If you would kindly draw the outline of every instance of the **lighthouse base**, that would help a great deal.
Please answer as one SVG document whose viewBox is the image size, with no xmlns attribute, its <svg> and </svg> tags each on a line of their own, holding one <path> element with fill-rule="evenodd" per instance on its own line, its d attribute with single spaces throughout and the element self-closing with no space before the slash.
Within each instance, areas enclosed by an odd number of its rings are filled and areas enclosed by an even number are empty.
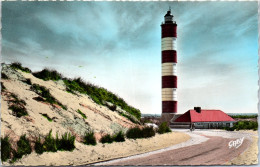
<svg viewBox="0 0 260 167">
<path fill-rule="evenodd" d="M 175 113 L 162 113 L 161 116 L 160 122 L 162 123 L 163 122 L 167 122 L 168 124 L 168 125 L 173 122 L 173 119 L 175 115 Z"/>
</svg>

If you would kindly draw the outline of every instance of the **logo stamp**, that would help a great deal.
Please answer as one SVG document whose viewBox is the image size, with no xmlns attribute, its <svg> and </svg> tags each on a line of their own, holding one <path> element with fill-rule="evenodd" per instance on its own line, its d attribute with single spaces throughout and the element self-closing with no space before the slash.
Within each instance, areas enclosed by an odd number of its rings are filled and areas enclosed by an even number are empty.
<svg viewBox="0 0 260 167">
<path fill-rule="evenodd" d="M 229 147 L 230 148 L 235 147 L 233 148 L 237 148 L 241 146 L 244 140 L 244 137 L 240 138 L 235 140 L 233 140 L 228 143 Z"/>
</svg>

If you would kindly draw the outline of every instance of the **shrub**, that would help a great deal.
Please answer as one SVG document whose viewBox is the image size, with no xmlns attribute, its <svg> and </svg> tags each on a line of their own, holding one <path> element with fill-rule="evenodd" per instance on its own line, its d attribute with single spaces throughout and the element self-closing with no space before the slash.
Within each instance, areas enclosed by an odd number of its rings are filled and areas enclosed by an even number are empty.
<svg viewBox="0 0 260 167">
<path fill-rule="evenodd" d="M 81 113 L 81 115 L 85 120 L 87 118 L 85 114 L 83 113 L 78 109 L 77 111 L 80 115 Z"/>
<path fill-rule="evenodd" d="M 108 106 L 109 109 L 113 111 L 114 111 L 118 108 L 117 107 L 114 103 L 112 106 Z"/>
<path fill-rule="evenodd" d="M 1 158 L 2 162 L 3 162 L 10 158 L 11 152 L 12 148 L 11 150 L 11 145 L 9 141 L 9 139 L 7 136 L 3 138 L 1 136 Z"/>
<path fill-rule="evenodd" d="M 100 141 L 102 141 L 100 142 L 104 144 L 105 143 L 112 143 L 113 141 L 113 139 L 110 134 L 106 134 L 108 135 L 103 136 Z"/>
<path fill-rule="evenodd" d="M 153 127 L 146 126 L 148 127 L 144 127 L 142 130 L 142 136 L 143 138 L 147 138 L 155 136 L 155 129 L 154 131 Z"/>
<path fill-rule="evenodd" d="M 20 70 L 24 72 L 31 73 L 32 71 L 30 69 L 26 67 L 22 67 L 21 63 L 17 62 L 15 62 L 10 65 L 11 68 Z"/>
<path fill-rule="evenodd" d="M 26 135 L 22 135 L 17 143 L 18 149 L 17 148 L 17 153 L 14 157 L 18 159 L 22 158 L 23 155 L 26 155 L 31 153 L 32 151 L 29 141 L 26 137 Z"/>
<path fill-rule="evenodd" d="M 42 79 L 46 81 L 48 80 L 52 80 L 56 81 L 62 79 L 62 75 L 55 70 L 51 70 L 46 68 L 42 70 L 43 71 L 33 73 L 34 76 L 38 78 Z"/>
<path fill-rule="evenodd" d="M 114 135 L 113 140 L 116 142 L 124 142 L 125 140 L 125 136 L 123 132 L 121 131 L 120 131 Z"/>
<path fill-rule="evenodd" d="M 229 115 L 230 117 L 235 118 L 247 119 L 250 118 L 257 118 L 258 116 L 258 114 L 253 114 L 255 115 Z"/>
<path fill-rule="evenodd" d="M 83 143 L 87 145 L 96 145 L 97 144 L 96 140 L 94 136 L 94 132 L 92 131 L 88 131 L 90 132 L 86 132 L 85 134 Z"/>
<path fill-rule="evenodd" d="M 164 123 L 161 123 L 159 127 L 157 132 L 160 134 L 171 132 L 171 130 L 168 125 L 167 122 L 162 122 Z"/>
<path fill-rule="evenodd" d="M 140 138 L 148 138 L 154 136 L 155 136 L 155 129 L 154 131 L 153 127 L 145 127 L 142 129 L 139 128 L 139 127 L 136 127 L 129 129 L 126 134 L 127 138 L 135 139 Z"/>
<path fill-rule="evenodd" d="M 138 138 L 142 138 L 142 130 L 139 128 L 137 127 L 133 127 L 135 128 L 130 128 L 126 133 L 127 138 L 135 139 Z"/>
<path fill-rule="evenodd" d="M 1 72 L 1 79 L 9 79 L 9 78 L 5 73 Z"/>
<path fill-rule="evenodd" d="M 41 138 L 40 137 L 36 140 L 35 145 L 35 152 L 38 154 L 42 154 L 44 152 L 43 145 L 41 142 Z"/>
</svg>

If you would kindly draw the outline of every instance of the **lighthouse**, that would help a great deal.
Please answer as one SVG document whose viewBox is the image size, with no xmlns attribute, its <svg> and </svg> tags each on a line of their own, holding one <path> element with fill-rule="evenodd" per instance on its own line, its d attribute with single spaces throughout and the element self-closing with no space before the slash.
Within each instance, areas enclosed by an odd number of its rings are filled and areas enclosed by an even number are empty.
<svg viewBox="0 0 260 167">
<path fill-rule="evenodd" d="M 176 48 L 177 40 L 177 25 L 175 20 L 174 22 L 173 16 L 171 13 L 171 9 L 169 9 L 164 17 L 164 21 L 161 25 L 161 39 L 162 71 L 162 110 L 161 121 L 165 121 L 170 122 L 170 121 L 173 117 L 176 112 L 177 114 L 177 46 Z"/>
</svg>

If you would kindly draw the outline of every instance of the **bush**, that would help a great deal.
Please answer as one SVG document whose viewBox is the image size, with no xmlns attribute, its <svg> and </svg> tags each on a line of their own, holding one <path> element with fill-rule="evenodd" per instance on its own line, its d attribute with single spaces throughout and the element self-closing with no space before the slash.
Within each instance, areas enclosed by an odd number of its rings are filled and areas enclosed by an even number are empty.
<svg viewBox="0 0 260 167">
<path fill-rule="evenodd" d="M 85 120 L 87 118 L 85 114 L 83 113 L 78 109 L 77 111 L 80 115 L 81 113 L 81 115 Z"/>
<path fill-rule="evenodd" d="M 134 139 L 138 138 L 142 138 L 142 130 L 140 128 L 136 127 L 132 128 L 130 128 L 126 133 L 126 137 L 129 138 Z"/>
<path fill-rule="evenodd" d="M 35 145 L 35 152 L 38 154 L 42 154 L 44 152 L 43 145 L 41 142 L 41 138 L 40 137 L 36 140 Z"/>
<path fill-rule="evenodd" d="M 26 155 L 31 153 L 32 151 L 29 141 L 26 137 L 26 135 L 22 135 L 17 143 L 18 149 L 17 148 L 17 153 L 14 157 L 18 159 L 22 158 L 23 155 Z"/>
<path fill-rule="evenodd" d="M 154 136 L 155 136 L 155 129 L 154 131 L 153 127 L 144 127 L 143 129 L 137 128 L 139 127 L 136 127 L 129 129 L 126 134 L 127 138 L 135 139 L 140 138 L 148 138 Z"/>
<path fill-rule="evenodd" d="M 258 114 L 253 114 L 255 115 L 229 115 L 230 117 L 235 118 L 247 119 L 250 118 L 257 118 L 258 116 Z"/>
<path fill-rule="evenodd" d="M 114 135 L 113 140 L 116 142 L 124 142 L 125 140 L 125 136 L 123 132 L 121 131 L 120 131 Z"/>
<path fill-rule="evenodd" d="M 9 78 L 5 73 L 1 72 L 1 79 L 9 79 Z"/>
<path fill-rule="evenodd" d="M 32 71 L 30 69 L 26 67 L 22 67 L 21 63 L 17 62 L 15 62 L 10 65 L 11 68 L 20 70 L 24 72 L 31 73 Z"/>
<path fill-rule="evenodd" d="M 9 138 L 7 137 L 2 138 L 1 136 L 1 161 L 3 162 L 10 158 L 11 154 L 11 149 L 12 151 L 11 147 L 11 143 L 10 145 Z"/>
<path fill-rule="evenodd" d="M 43 71 L 33 73 L 34 76 L 38 78 L 42 79 L 46 81 L 48 80 L 52 80 L 56 81 L 61 79 L 63 78 L 62 75 L 55 70 L 51 70 L 46 68 L 42 70 Z"/>
<path fill-rule="evenodd" d="M 97 144 L 96 139 L 94 136 L 94 132 L 92 131 L 88 131 L 90 132 L 86 132 L 85 134 L 83 143 L 87 145 L 96 145 Z"/>
<path fill-rule="evenodd" d="M 112 143 L 113 141 L 113 139 L 110 134 L 106 134 L 108 135 L 103 136 L 100 141 L 102 141 L 100 142 L 104 144 L 105 143 Z"/>
<path fill-rule="evenodd" d="M 171 132 L 171 130 L 168 125 L 167 122 L 162 122 L 164 123 L 161 123 L 159 127 L 157 132 L 160 134 Z"/>
</svg>

